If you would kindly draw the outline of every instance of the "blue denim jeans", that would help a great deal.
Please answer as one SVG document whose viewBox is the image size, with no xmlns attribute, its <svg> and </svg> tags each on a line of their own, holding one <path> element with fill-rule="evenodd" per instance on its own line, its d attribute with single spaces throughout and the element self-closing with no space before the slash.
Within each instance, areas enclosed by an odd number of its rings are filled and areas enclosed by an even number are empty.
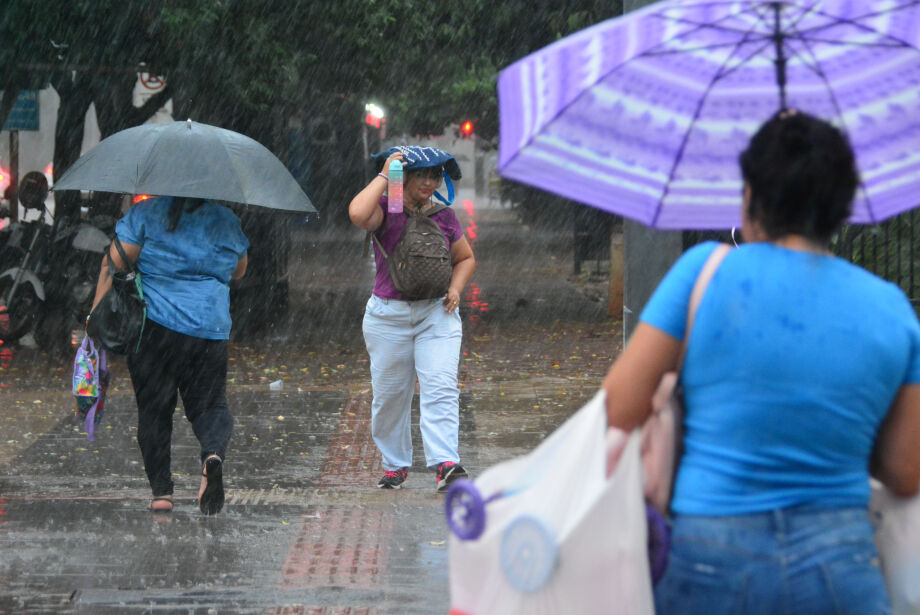
<svg viewBox="0 0 920 615">
<path fill-rule="evenodd" d="M 410 427 L 411 405 L 417 377 L 420 391 L 420 425 L 427 466 L 431 467 L 445 461 L 458 462 L 459 400 L 458 373 L 462 328 L 459 312 L 446 313 L 442 299 L 411 301 L 385 299 L 372 295 L 366 307 L 363 323 L 363 332 L 370 360 L 373 393 L 372 410 L 372 435 L 382 455 L 382 466 L 389 471 L 412 466 L 412 443 Z"/>
<path fill-rule="evenodd" d="M 873 539 L 873 529 L 865 508 L 819 509 L 782 509 L 765 513 L 722 517 L 676 516 L 673 522 L 672 545 L 667 572 L 655 590 L 656 612 L 660 615 L 865 615 L 890 614 L 891 610 Z"/>
</svg>

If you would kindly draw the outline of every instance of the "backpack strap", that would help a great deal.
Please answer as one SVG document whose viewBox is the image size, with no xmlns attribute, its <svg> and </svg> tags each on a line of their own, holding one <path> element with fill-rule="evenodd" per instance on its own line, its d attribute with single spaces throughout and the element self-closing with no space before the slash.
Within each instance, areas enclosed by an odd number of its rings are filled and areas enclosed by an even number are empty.
<svg viewBox="0 0 920 615">
<path fill-rule="evenodd" d="M 423 212 L 428 218 L 439 212 L 443 210 L 448 208 L 448 205 L 440 203 L 436 204 L 433 204 L 432 207 Z"/>
<path fill-rule="evenodd" d="M 433 204 L 431 207 L 423 212 L 426 217 L 430 217 L 443 210 L 448 208 L 448 206 L 444 204 Z M 377 236 L 377 230 L 369 233 L 373 238 L 385 259 L 387 261 L 389 256 L 383 247 L 382 244 Z M 409 215 L 419 215 L 410 213 Z"/>
<path fill-rule="evenodd" d="M 373 238 L 381 252 L 386 262 L 388 259 L 388 255 L 382 244 L 377 236 L 377 231 L 369 233 Z"/>
</svg>

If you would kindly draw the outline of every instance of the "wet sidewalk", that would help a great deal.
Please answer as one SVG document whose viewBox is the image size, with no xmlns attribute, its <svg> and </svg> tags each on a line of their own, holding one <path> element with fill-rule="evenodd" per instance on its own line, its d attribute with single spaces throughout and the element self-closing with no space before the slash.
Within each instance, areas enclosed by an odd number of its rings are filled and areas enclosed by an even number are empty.
<svg viewBox="0 0 920 615">
<path fill-rule="evenodd" d="M 405 487 L 393 492 L 373 488 L 382 471 L 370 434 L 370 384 L 360 325 L 373 274 L 371 262 L 362 257 L 363 233 L 351 230 L 321 233 L 304 232 L 295 238 L 290 315 L 270 332 L 232 344 L 228 396 L 236 424 L 226 466 L 227 504 L 219 515 L 204 518 L 193 504 L 200 478 L 196 442 L 187 422 L 177 413 L 172 453 L 177 505 L 169 516 L 146 511 L 149 494 L 134 436 L 135 405 L 122 359 L 113 365 L 114 385 L 96 442 L 90 443 L 73 420 L 69 382 L 72 357 L 51 357 L 23 349 L 0 374 L 0 542 L 0 613 L 236 613 L 317 614 L 448 613 L 447 531 L 442 496 L 435 494 L 435 476 L 425 469 L 415 410 L 413 433 L 416 456 Z M 620 346 L 619 323 L 605 315 L 606 302 L 593 300 L 571 273 L 570 229 L 527 229 L 507 210 L 477 210 L 472 198 L 456 206 L 481 264 L 463 300 L 464 340 L 461 362 L 461 453 L 463 465 L 474 475 L 497 462 L 530 450 L 593 394 Z M 268 383 L 281 381 L 282 391 L 270 391 Z"/>
</svg>

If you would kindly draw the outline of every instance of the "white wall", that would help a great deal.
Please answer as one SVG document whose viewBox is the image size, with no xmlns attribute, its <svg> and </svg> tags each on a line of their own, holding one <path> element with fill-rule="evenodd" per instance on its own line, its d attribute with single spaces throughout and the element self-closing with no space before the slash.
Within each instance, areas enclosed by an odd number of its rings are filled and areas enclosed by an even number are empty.
<svg viewBox="0 0 920 615">
<path fill-rule="evenodd" d="M 60 98 L 56 91 L 50 87 L 39 91 L 39 131 L 19 131 L 19 178 L 31 171 L 44 171 L 51 186 L 54 178 L 45 171 L 51 170 L 54 151 L 54 138 Z M 95 107 L 91 104 L 86 114 L 81 151 L 81 156 L 99 143 L 101 135 L 96 116 Z M 162 87 L 162 82 L 145 73 L 143 80 L 139 74 L 132 97 L 134 106 L 139 107 Z M 0 182 L 0 197 L 9 183 L 7 174 L 10 170 L 10 132 L 0 130 L 0 166 L 3 170 L 4 180 Z M 167 123 L 172 121 L 172 101 L 170 100 L 149 119 L 146 123 Z M 46 203 L 50 211 L 54 212 L 54 193 L 51 192 Z M 20 220 L 31 220 L 38 216 L 38 212 L 30 212 L 30 217 L 23 219 L 24 209 L 20 207 Z"/>
<path fill-rule="evenodd" d="M 50 87 L 39 91 L 39 131 L 19 131 L 19 178 L 32 171 L 44 172 L 50 185 L 53 181 L 49 173 L 53 159 L 55 130 L 60 99 L 56 91 Z M 0 163 L 5 175 L 10 171 L 10 131 L 0 131 Z M 20 205 L 19 220 L 30 220 L 39 217 L 39 212 L 30 212 L 29 218 L 23 218 L 25 211 Z M 50 211 L 54 211 L 53 193 L 49 193 L 46 204 Z M 6 176 L 0 187 L 0 194 L 10 184 Z"/>
</svg>

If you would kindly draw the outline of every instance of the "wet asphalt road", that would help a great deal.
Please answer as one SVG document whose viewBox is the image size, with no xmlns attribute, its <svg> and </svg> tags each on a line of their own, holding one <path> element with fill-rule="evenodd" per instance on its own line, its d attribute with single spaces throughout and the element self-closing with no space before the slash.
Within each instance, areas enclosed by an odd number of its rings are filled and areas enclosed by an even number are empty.
<svg viewBox="0 0 920 615">
<path fill-rule="evenodd" d="M 425 469 L 415 417 L 416 459 L 404 489 L 384 492 L 373 487 L 382 472 L 370 434 L 370 383 L 359 323 L 372 281 L 372 264 L 361 256 L 362 233 L 351 229 L 318 233 L 302 229 L 295 233 L 290 314 L 271 330 L 237 340 L 231 347 L 229 402 L 237 422 L 225 469 L 228 502 L 219 516 L 203 517 L 195 505 L 200 470 L 196 441 L 180 410 L 175 424 L 173 459 L 177 507 L 167 516 L 146 511 L 149 492 L 134 438 L 135 405 L 122 359 L 113 365 L 114 384 L 96 442 L 90 443 L 73 420 L 69 381 L 72 358 L 23 348 L 0 360 L 0 613 L 233 613 L 310 614 L 447 613 L 449 609 L 447 549 L 442 497 L 434 493 L 434 476 Z M 465 332 L 461 367 L 461 452 L 463 465 L 474 474 L 502 460 L 525 453 L 592 395 L 620 346 L 619 322 L 606 316 L 605 282 L 571 276 L 570 228 L 525 229 L 508 210 L 483 208 L 461 194 L 459 213 L 481 264 L 462 302 Z M 281 380 L 282 391 L 270 391 L 268 383 Z"/>
</svg>

